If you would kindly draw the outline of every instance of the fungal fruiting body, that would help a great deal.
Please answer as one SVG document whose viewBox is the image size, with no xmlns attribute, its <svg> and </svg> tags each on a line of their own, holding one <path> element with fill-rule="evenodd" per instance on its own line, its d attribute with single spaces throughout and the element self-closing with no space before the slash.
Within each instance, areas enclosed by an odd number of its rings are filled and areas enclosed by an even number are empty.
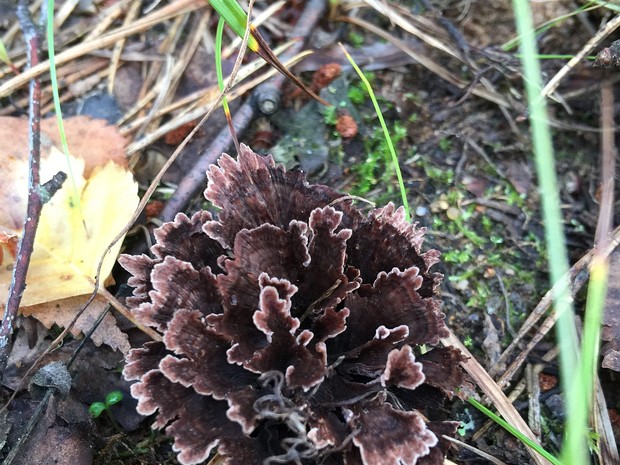
<svg viewBox="0 0 620 465">
<path fill-rule="evenodd" d="M 424 230 L 406 221 L 403 209 L 388 205 L 365 214 L 353 206 L 350 198 L 325 186 L 308 184 L 303 174 L 276 167 L 271 156 L 261 157 L 242 145 L 237 161 L 225 154 L 209 171 L 206 198 L 220 210 L 215 218 L 207 211 L 196 212 L 191 218 L 181 214 L 157 230 L 152 256 L 123 256 L 120 263 L 133 274 L 128 283 L 136 289 L 128 302 L 136 319 L 162 333 L 164 342 L 151 342 L 129 353 L 123 375 L 134 382 L 131 394 L 138 399 L 138 411 L 145 415 L 156 413 L 154 425 L 173 438 L 179 461 L 184 465 L 204 462 L 217 451 L 223 462 L 230 465 L 289 464 L 441 465 L 448 446 L 443 434 L 454 434 L 457 423 L 445 420 L 443 404 L 462 383 L 461 356 L 455 349 L 435 346 L 448 334 L 436 292 L 442 276 L 429 270 L 440 259 L 437 250 L 421 251 Z"/>
</svg>

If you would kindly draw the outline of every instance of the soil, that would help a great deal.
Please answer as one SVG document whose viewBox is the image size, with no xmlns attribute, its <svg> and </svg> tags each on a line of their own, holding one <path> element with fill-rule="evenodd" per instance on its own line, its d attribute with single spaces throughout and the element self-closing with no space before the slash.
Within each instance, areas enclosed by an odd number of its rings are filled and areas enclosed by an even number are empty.
<svg viewBox="0 0 620 465">
<path fill-rule="evenodd" d="M 366 71 L 395 142 L 413 220 L 427 229 L 425 247 L 441 250 L 442 295 L 447 324 L 486 369 L 490 370 L 549 287 L 544 232 L 518 50 L 501 48 L 516 36 L 511 2 L 470 0 L 402 1 L 396 8 L 423 30 L 417 38 L 371 8 L 342 3 L 330 18 L 342 15 L 370 21 L 466 84 L 460 89 L 417 60 L 364 28 L 330 19 L 326 12 L 305 45 L 318 51 L 292 70 L 335 108 L 326 108 L 286 84 L 277 111 L 269 115 L 255 111 L 246 130 L 238 134 L 239 140 L 264 153 L 269 153 L 290 169 L 304 169 L 310 179 L 365 198 L 379 205 L 402 202 L 384 140 L 370 99 L 335 42 L 342 41 Z M 150 428 L 151 420 L 137 416 L 128 385 L 119 374 L 123 364 L 123 354 L 87 342 L 73 371 L 73 387 L 67 399 L 52 401 L 41 415 L 44 421 L 15 463 L 49 463 L 39 454 L 56 441 L 69 441 L 80 454 L 59 450 L 53 458 L 57 463 L 156 464 L 177 463 L 168 438 Z M 600 201 L 600 87 L 603 80 L 616 78 L 610 71 L 595 69 L 585 59 L 562 81 L 555 100 L 548 98 L 565 230 L 573 264 L 593 246 Z M 131 143 L 140 140 L 139 134 L 118 121 L 136 102 L 136 94 L 143 85 L 149 56 L 156 56 L 166 73 L 159 49 L 168 35 L 162 23 L 128 39 L 111 96 L 104 77 L 85 84 L 87 91 L 76 90 L 79 80 L 61 90 L 66 116 L 79 113 L 104 118 L 122 129 Z M 545 83 L 568 61 L 551 56 L 576 54 L 613 14 L 604 7 L 569 17 L 583 2 L 531 2 L 536 25 L 554 21 L 538 38 L 541 63 Z M 543 446 L 554 453 L 561 447 L 563 410 L 557 360 L 542 360 L 555 345 L 552 332 L 527 357 L 526 364 L 543 364 L 539 375 Z M 478 438 L 486 419 L 456 399 L 452 412 L 466 426 L 462 440 L 507 463 L 532 463 L 522 444 L 495 425 Z M 171 193 L 196 168 L 192 166 L 226 125 L 225 119 L 218 113 L 197 133 L 182 160 L 174 165 L 140 223 L 152 227 Z M 215 82 L 212 48 L 206 38 L 187 64 L 166 105 Z M 144 188 L 183 137 L 195 126 L 193 122 L 137 150 L 142 156 L 134 170 Z M 40 401 L 23 389 L 0 423 L 8 423 L 0 449 L 5 458 Z M 296 0 L 287 5 L 260 29 L 273 47 L 279 45 L 306 3 Z M 617 441 L 620 437 L 620 400 L 617 372 L 601 368 L 600 378 Z M 88 417 L 85 409 L 114 389 L 124 392 L 123 401 L 95 420 Z M 67 31 L 116 2 L 90 2 L 72 13 L 60 30 Z M 23 115 L 27 110 L 27 85 L 0 100 L 3 115 Z M 8 399 L 28 367 L 13 365 L 5 375 L 3 395 Z M 59 332 L 32 322 L 22 325 L 21 332 L 48 342 Z M 143 230 L 128 235 L 124 248 L 127 253 L 141 253 L 148 247 Z M 456 446 L 449 457 L 455 463 L 490 463 L 473 452 Z M 16 25 L 10 2 L 0 1 L 0 36 Z M 68 359 L 81 342 L 71 337 L 47 361 Z M 126 274 L 117 266 L 113 290 L 121 299 L 129 294 Z M 132 346 L 138 346 L 147 338 L 121 318 L 120 327 L 129 334 Z M 198 191 L 183 206 L 190 214 L 206 204 Z M 230 107 L 233 115 L 252 94 L 247 88 Z M 528 397 L 526 392 L 513 401 L 527 419 Z M 178 50 L 191 38 L 188 25 L 176 38 Z M 148 132 L 174 118 L 172 112 L 144 129 Z M 24 43 L 17 39 L 6 44 L 10 53 L 17 53 Z M 460 60 L 437 48 L 428 38 L 436 38 Z M 583 315 L 584 291 L 576 298 L 578 314 Z M 234 55 L 224 60 L 224 73 L 231 72 Z M 210 37 L 215 33 L 213 18 L 204 26 Z M 513 381 L 513 386 L 525 377 L 525 363 Z M 188 16 L 187 23 L 197 28 L 198 15 Z M 615 39 L 612 33 L 592 54 Z M 483 97 L 474 89 L 486 89 L 493 97 Z M 620 222 L 619 210 L 615 208 L 613 224 Z M 79 37 L 59 48 L 76 46 Z M 257 8 L 264 9 L 271 2 L 257 2 Z M 333 62 L 339 65 L 340 74 L 335 78 Z M 109 63 L 109 54 L 95 59 Z M 37 343 L 27 350 L 42 352 Z M 3 73 L 0 84 L 13 77 Z"/>
</svg>

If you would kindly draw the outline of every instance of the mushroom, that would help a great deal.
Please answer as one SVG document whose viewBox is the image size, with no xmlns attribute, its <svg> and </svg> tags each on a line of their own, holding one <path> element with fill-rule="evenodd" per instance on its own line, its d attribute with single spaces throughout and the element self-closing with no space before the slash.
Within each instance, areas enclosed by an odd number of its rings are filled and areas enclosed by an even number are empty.
<svg viewBox="0 0 620 465">
<path fill-rule="evenodd" d="M 440 259 L 437 250 L 421 251 L 425 230 L 407 222 L 403 209 L 388 205 L 365 214 L 354 206 L 351 198 L 325 186 L 308 184 L 303 174 L 276 167 L 272 158 L 258 155 L 242 145 L 237 161 L 225 154 L 208 172 L 209 184 L 204 196 L 220 209 L 216 219 L 204 210 L 189 217 L 181 213 L 156 231 L 152 256 L 123 256 L 120 263 L 133 275 L 129 282 L 135 294 L 127 301 L 138 320 L 162 333 L 164 342 L 151 342 L 129 353 L 123 375 L 134 382 L 131 391 L 142 415 L 157 414 L 153 425 L 172 437 L 179 461 L 185 465 L 203 462 L 217 451 L 224 464 L 239 465 L 279 463 L 392 465 L 441 464 L 449 444 L 440 436 L 454 434 L 457 424 L 446 419 L 444 404 L 464 382 L 458 350 L 436 346 L 448 333 L 436 291 L 443 276 L 429 270 Z"/>
</svg>

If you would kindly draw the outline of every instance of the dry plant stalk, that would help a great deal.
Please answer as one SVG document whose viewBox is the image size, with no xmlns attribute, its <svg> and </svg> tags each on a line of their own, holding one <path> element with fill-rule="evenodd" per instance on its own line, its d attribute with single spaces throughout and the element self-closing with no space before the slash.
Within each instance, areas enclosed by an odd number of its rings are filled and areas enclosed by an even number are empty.
<svg viewBox="0 0 620 465">
<path fill-rule="evenodd" d="M 17 317 L 22 296 L 26 286 L 26 278 L 33 250 L 38 223 L 43 205 L 47 202 L 62 185 L 66 177 L 66 173 L 59 173 L 49 181 L 42 185 L 40 181 L 40 122 L 41 116 L 40 107 L 41 85 L 40 80 L 34 78 L 30 84 L 29 117 L 29 173 L 28 200 L 23 234 L 20 240 L 16 258 L 7 302 L 0 327 L 0 379 L 4 374 L 9 355 L 15 320 Z M 33 23 L 25 1 L 20 1 L 17 8 L 17 14 L 28 48 L 28 59 L 30 67 L 36 66 L 39 61 L 40 37 L 37 26 Z"/>
</svg>

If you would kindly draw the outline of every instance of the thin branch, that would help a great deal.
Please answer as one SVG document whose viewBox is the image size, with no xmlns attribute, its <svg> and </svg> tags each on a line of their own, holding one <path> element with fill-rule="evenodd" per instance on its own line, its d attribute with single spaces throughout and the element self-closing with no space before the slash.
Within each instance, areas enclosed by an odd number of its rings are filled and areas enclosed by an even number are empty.
<svg viewBox="0 0 620 465">
<path fill-rule="evenodd" d="M 40 79 L 30 80 L 29 93 L 29 178 L 27 210 L 23 230 L 13 271 L 8 298 L 2 322 L 0 326 L 0 376 L 3 375 L 8 360 L 14 328 L 14 324 L 26 285 L 26 277 L 33 249 L 36 232 L 43 204 L 42 191 L 40 187 L 40 108 L 41 88 Z M 30 69 L 39 64 L 40 32 L 32 21 L 26 0 L 20 0 L 16 12 L 27 46 L 28 65 Z"/>
</svg>

